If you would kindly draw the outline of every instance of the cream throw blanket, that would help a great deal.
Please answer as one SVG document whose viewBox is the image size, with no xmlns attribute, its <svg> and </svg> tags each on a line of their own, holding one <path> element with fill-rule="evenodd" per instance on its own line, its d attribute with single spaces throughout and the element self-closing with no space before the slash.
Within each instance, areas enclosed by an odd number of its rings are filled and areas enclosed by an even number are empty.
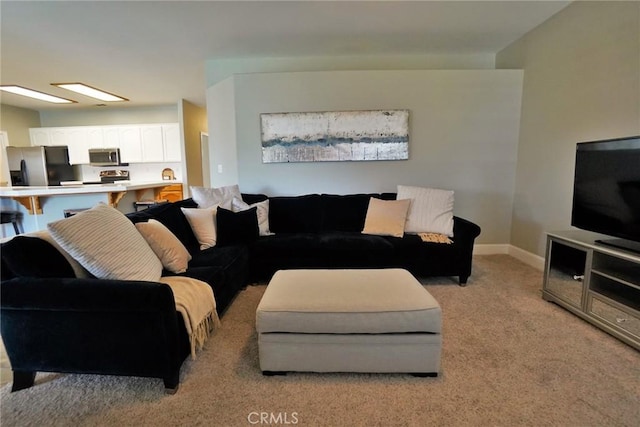
<svg viewBox="0 0 640 427">
<path fill-rule="evenodd" d="M 447 236 L 442 234 L 436 233 L 431 233 L 425 232 L 423 233 L 418 233 L 419 236 L 423 242 L 438 243 L 452 244 L 454 242 Z"/>
<path fill-rule="evenodd" d="M 179 276 L 170 276 L 160 278 L 159 282 L 164 283 L 170 286 L 173 292 L 176 305 L 176 310 L 181 313 L 190 339 L 191 351 L 192 358 L 196 359 L 196 348 L 201 349 L 209 336 L 212 330 L 220 325 L 220 321 L 216 311 L 216 304 L 212 289 L 206 282 L 191 278 Z"/>
</svg>

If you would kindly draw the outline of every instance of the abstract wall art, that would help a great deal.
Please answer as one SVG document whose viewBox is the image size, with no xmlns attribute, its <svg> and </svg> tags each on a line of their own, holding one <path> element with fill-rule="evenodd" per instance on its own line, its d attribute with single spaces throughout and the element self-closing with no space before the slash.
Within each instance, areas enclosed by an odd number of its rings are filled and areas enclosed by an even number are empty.
<svg viewBox="0 0 640 427">
<path fill-rule="evenodd" d="M 297 112 L 287 113 L 265 113 L 260 115 L 261 121 L 262 156 L 263 163 L 345 161 L 408 160 L 409 124 L 409 110 L 376 110 L 370 111 Z"/>
</svg>

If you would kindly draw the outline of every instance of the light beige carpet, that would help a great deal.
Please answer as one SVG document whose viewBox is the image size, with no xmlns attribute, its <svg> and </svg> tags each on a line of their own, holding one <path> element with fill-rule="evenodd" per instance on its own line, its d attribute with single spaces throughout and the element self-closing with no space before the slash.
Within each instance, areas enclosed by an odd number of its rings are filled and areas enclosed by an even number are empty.
<svg viewBox="0 0 640 427">
<path fill-rule="evenodd" d="M 467 287 L 459 287 L 452 278 L 426 279 L 427 288 L 442 305 L 444 325 L 443 373 L 439 378 L 416 378 L 406 375 L 366 374 L 290 374 L 285 377 L 262 377 L 258 365 L 258 351 L 254 327 L 255 310 L 265 286 L 252 286 L 241 293 L 223 318 L 223 326 L 194 361 L 186 360 L 181 373 L 181 387 L 175 396 L 164 395 L 162 380 L 154 379 L 81 375 L 39 374 L 33 388 L 9 394 L 10 384 L 0 388 L 1 426 L 79 425 L 84 426 L 190 426 L 239 426 L 271 424 L 311 426 L 637 426 L 640 422 L 640 353 L 555 305 L 540 299 L 542 273 L 507 256 L 477 256 L 475 260 L 473 275 Z"/>
</svg>

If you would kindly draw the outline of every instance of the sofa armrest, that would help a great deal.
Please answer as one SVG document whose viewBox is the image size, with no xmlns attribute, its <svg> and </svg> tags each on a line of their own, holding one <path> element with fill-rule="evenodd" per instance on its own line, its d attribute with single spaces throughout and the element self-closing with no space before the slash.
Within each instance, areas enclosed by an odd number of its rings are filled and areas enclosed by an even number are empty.
<svg viewBox="0 0 640 427">
<path fill-rule="evenodd" d="M 112 311 L 117 312 L 128 311 L 151 312 L 149 311 L 168 310 L 170 314 L 175 312 L 175 305 L 172 291 L 168 285 L 156 282 L 109 280 L 90 278 L 30 278 L 22 277 L 3 282 L 0 286 L 0 300 L 2 309 L 25 310 L 35 309 L 46 310 L 93 311 Z"/>
<path fill-rule="evenodd" d="M 461 243 L 466 242 L 473 244 L 474 239 L 480 235 L 481 229 L 478 225 L 468 220 L 455 216 L 454 217 L 454 240 Z"/>
<path fill-rule="evenodd" d="M 167 389 L 174 389 L 178 386 L 180 365 L 189 352 L 189 345 L 184 325 L 180 325 L 173 294 L 169 286 L 153 282 L 68 278 L 16 278 L 0 283 L 0 323 L 1 333 L 12 368 L 22 383 L 14 384 L 14 390 L 31 386 L 36 371 L 145 376 L 163 378 Z"/>
</svg>

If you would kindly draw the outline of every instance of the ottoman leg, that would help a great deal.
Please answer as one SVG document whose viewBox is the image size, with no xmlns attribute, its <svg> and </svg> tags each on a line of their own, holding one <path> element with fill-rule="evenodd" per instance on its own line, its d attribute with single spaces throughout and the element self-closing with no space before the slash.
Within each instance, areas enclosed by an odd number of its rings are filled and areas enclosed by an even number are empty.
<svg viewBox="0 0 640 427">
<path fill-rule="evenodd" d="M 435 372 L 427 372 L 425 373 L 411 373 L 412 376 L 417 377 L 437 377 L 439 373 Z"/>
<path fill-rule="evenodd" d="M 287 372 L 285 371 L 270 371 L 266 370 L 268 371 L 262 371 L 262 374 L 265 376 L 286 376 Z"/>
</svg>

